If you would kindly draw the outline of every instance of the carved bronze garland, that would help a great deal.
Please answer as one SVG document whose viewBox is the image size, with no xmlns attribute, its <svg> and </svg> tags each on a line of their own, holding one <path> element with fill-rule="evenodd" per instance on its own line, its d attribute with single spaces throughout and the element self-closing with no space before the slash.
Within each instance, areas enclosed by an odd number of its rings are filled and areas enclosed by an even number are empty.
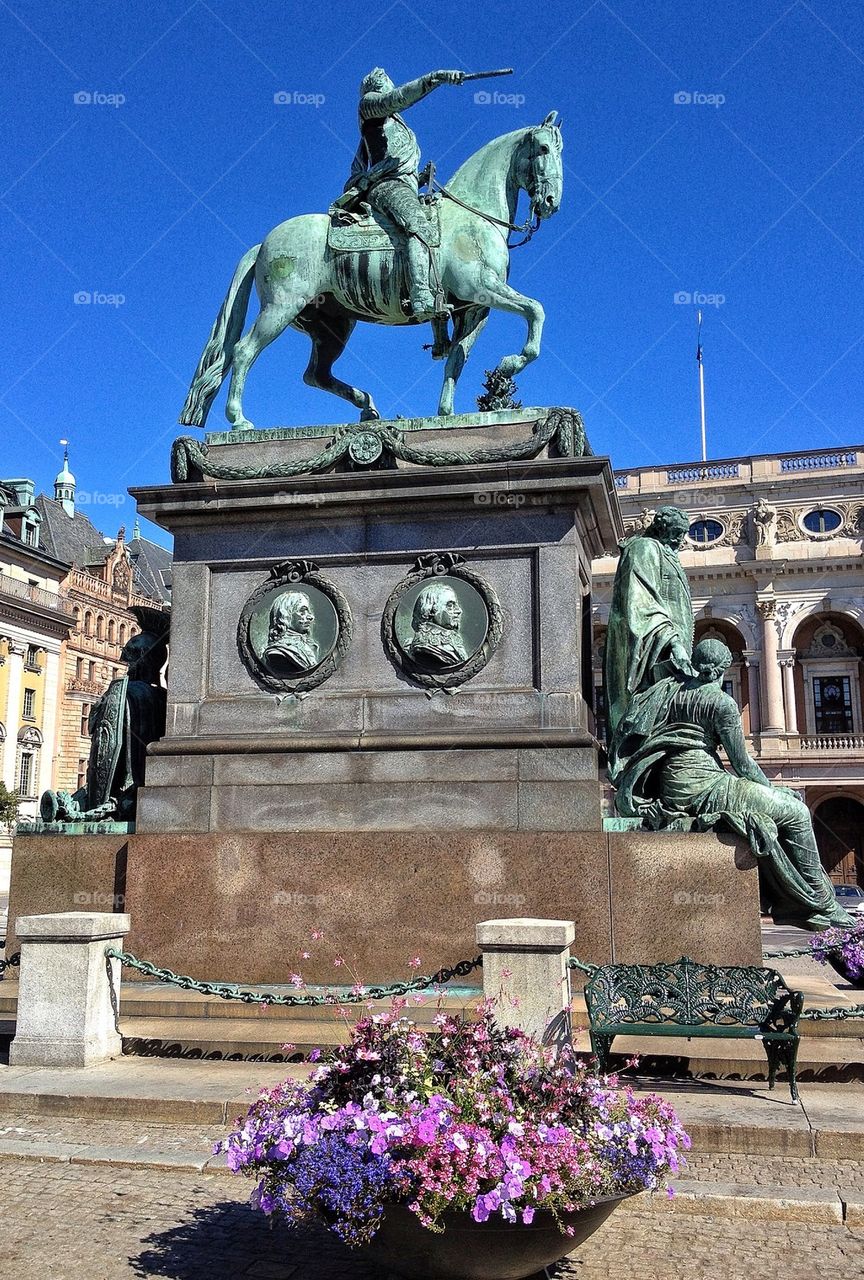
<svg viewBox="0 0 864 1280">
<path fill-rule="evenodd" d="M 576 410 L 552 407 L 533 426 L 531 434 L 526 440 L 481 448 L 467 449 L 426 448 L 412 443 L 409 438 L 423 433 L 398 431 L 382 420 L 347 425 L 339 429 L 323 450 L 313 457 L 298 462 L 241 467 L 215 461 L 207 445 L 189 437 L 179 437 L 172 446 L 171 474 L 173 483 L 197 482 L 206 477 L 224 480 L 284 479 L 321 473 L 337 468 L 393 465 L 397 460 L 418 466 L 439 467 L 517 461 L 536 457 L 549 445 L 557 456 L 570 457 L 589 456 L 591 452 L 581 417 Z"/>
<path fill-rule="evenodd" d="M 353 620 L 347 600 L 339 589 L 318 571 L 318 566 L 309 560 L 293 560 L 274 565 L 266 581 L 258 586 L 244 606 L 238 625 L 237 644 L 242 663 L 261 687 L 275 693 L 301 695 L 320 685 L 333 674 L 342 661 L 350 645 L 353 633 Z"/>
<path fill-rule="evenodd" d="M 495 592 L 482 576 L 467 567 L 462 557 L 452 552 L 420 556 L 411 571 L 396 587 L 388 600 L 382 619 L 382 639 L 387 654 L 394 666 L 411 680 L 429 690 L 454 690 L 474 677 L 489 662 L 503 635 L 503 614 Z"/>
</svg>

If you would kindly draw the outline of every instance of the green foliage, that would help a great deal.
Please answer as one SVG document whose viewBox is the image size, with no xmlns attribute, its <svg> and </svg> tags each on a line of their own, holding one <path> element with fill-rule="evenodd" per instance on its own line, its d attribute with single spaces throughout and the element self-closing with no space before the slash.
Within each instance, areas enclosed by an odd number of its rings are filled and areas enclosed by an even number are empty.
<svg viewBox="0 0 864 1280">
<path fill-rule="evenodd" d="M 522 401 L 515 398 L 517 388 L 515 380 L 498 369 L 484 371 L 486 375 L 483 383 L 484 392 L 476 398 L 479 411 L 497 411 L 522 408 Z"/>
<path fill-rule="evenodd" d="M 19 808 L 22 798 L 17 792 L 9 791 L 4 784 L 0 781 L 0 828 L 11 829 L 17 821 Z"/>
</svg>

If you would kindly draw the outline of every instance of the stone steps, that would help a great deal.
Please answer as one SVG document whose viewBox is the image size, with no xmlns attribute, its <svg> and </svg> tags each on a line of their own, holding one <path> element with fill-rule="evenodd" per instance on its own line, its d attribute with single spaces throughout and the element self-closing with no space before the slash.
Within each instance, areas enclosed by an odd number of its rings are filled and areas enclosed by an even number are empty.
<svg viewBox="0 0 864 1280">
<path fill-rule="evenodd" d="M 125 982 L 121 989 L 120 1014 L 125 1053 L 157 1057 L 183 1057 L 282 1061 L 339 1043 L 347 1037 L 345 1026 L 332 1006 L 295 1007 L 246 1005 L 156 983 Z M 623 1058 L 638 1056 L 647 1071 L 655 1065 L 660 1074 L 765 1079 L 766 1061 L 762 1044 L 752 1040 L 664 1037 L 618 1037 L 614 1051 Z M 840 1072 L 864 1074 L 864 1020 L 804 1021 L 800 1025 L 799 1073 L 806 1079 Z M 790 974 L 790 984 L 804 991 L 806 1009 L 854 1005 L 862 995 L 850 988 L 839 988 L 821 975 Z M 482 996 L 480 988 L 452 987 L 443 996 L 427 996 L 419 1005 L 409 998 L 407 1013 L 422 1026 L 429 1026 L 438 1009 L 470 1013 Z M 0 1038 L 12 1036 L 17 1005 L 18 982 L 10 979 L 0 982 Z M 588 1020 L 582 991 L 575 991 L 572 1006 L 576 1047 L 587 1053 L 591 1049 L 587 1033 Z M 276 994 L 294 994 L 294 987 L 273 985 Z M 385 1009 L 388 1002 L 377 1002 L 375 1009 Z"/>
<path fill-rule="evenodd" d="M 760 1086 L 744 1089 L 729 1084 L 681 1085 L 658 1089 L 678 1111 L 694 1142 L 689 1165 L 674 1182 L 675 1196 L 639 1197 L 621 1207 L 621 1214 L 715 1216 L 738 1221 L 770 1221 L 864 1228 L 864 1087 L 803 1085 L 800 1106 Z M 227 1174 L 224 1158 L 213 1154 L 213 1146 L 248 1104 L 253 1087 L 289 1074 L 298 1079 L 306 1069 L 238 1064 L 160 1063 L 123 1059 L 97 1068 L 69 1071 L 0 1068 L 0 1164 L 6 1162 L 7 1178 L 18 1179 L 14 1164 L 53 1163 L 190 1174 Z M 642 1079 L 636 1087 L 652 1088 L 652 1082 Z"/>
</svg>

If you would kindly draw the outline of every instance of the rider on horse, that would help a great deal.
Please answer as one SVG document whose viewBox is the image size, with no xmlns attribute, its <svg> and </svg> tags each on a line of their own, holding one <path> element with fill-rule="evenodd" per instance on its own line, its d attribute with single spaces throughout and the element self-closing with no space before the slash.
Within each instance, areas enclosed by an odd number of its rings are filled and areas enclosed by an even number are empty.
<svg viewBox="0 0 864 1280">
<path fill-rule="evenodd" d="M 378 66 L 363 79 L 360 87 L 359 120 L 361 138 L 344 191 L 349 198 L 342 197 L 338 203 L 343 207 L 362 198 L 376 211 L 389 217 L 405 233 L 410 305 L 414 318 L 425 321 L 436 317 L 436 302 L 429 285 L 431 258 L 429 222 L 420 203 L 418 185 L 419 146 L 415 135 L 399 113 L 422 99 L 441 84 L 460 84 L 465 77 L 461 71 L 436 71 L 397 87 L 383 69 Z"/>
</svg>

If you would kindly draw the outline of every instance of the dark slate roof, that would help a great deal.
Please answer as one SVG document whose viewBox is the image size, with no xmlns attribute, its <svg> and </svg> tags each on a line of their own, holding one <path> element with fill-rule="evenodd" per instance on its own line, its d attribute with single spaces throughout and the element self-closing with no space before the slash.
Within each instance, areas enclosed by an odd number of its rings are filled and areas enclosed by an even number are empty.
<svg viewBox="0 0 864 1280">
<path fill-rule="evenodd" d="M 70 517 L 59 502 L 41 494 L 36 497 L 34 504 L 42 517 L 40 544 L 48 554 L 79 567 L 84 567 L 103 563 L 111 547 L 105 542 L 102 534 L 84 513 L 76 511 L 74 516 Z"/>
<path fill-rule="evenodd" d="M 170 604 L 171 598 L 171 569 L 173 560 L 172 553 L 163 547 L 147 539 L 138 536 L 131 539 L 127 544 L 133 567 L 133 580 L 136 592 Z"/>
</svg>

